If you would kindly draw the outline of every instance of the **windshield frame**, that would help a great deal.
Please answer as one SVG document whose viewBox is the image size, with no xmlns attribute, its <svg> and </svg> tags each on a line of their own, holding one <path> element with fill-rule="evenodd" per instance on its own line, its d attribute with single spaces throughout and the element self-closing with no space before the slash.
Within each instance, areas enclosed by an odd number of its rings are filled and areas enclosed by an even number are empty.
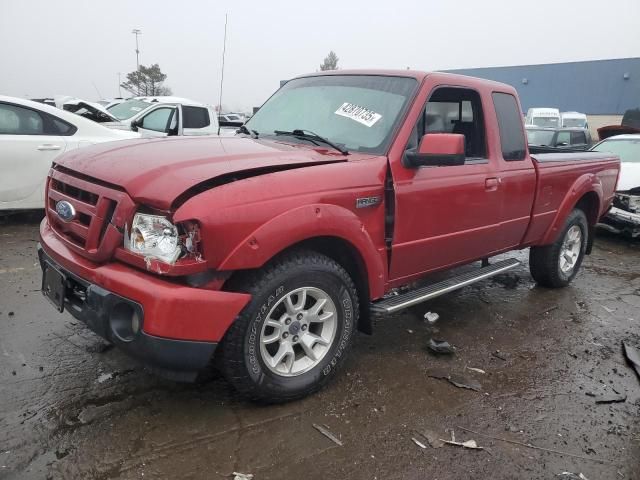
<svg viewBox="0 0 640 480">
<path fill-rule="evenodd" d="M 395 122 L 389 130 L 388 134 L 380 144 L 377 149 L 365 150 L 349 149 L 348 146 L 329 137 L 324 137 L 329 140 L 343 147 L 350 152 L 373 155 L 381 155 L 388 156 L 389 152 L 393 145 L 394 141 L 406 119 L 409 111 L 415 100 L 422 85 L 422 81 L 413 76 L 407 75 L 375 73 L 327 73 L 325 74 L 312 74 L 293 78 L 285 83 L 278 89 L 261 105 L 259 109 L 245 124 L 251 130 L 250 124 L 252 120 L 267 103 L 292 81 L 321 77 L 371 77 L 394 78 L 412 80 L 414 84 L 407 96 L 407 98 L 402 107 L 398 112 Z M 277 139 L 279 142 L 283 142 L 298 144 L 309 144 L 308 140 L 302 138 L 298 139 L 291 136 L 282 137 L 274 133 L 259 132 L 259 138 L 265 138 L 271 140 Z"/>
</svg>

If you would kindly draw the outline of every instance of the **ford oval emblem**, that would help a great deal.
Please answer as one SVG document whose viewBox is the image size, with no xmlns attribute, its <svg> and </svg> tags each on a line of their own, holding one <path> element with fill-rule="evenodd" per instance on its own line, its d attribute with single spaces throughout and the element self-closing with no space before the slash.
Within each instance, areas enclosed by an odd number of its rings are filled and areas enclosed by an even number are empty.
<svg viewBox="0 0 640 480">
<path fill-rule="evenodd" d="M 76 213 L 75 209 L 72 204 L 64 200 L 57 202 L 56 207 L 56 213 L 63 221 L 68 222 L 72 221 L 76 217 Z"/>
</svg>

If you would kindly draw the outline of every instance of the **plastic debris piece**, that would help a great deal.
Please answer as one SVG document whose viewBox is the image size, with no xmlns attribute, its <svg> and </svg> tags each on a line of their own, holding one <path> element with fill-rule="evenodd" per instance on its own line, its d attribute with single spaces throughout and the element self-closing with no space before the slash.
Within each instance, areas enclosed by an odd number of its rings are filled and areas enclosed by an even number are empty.
<svg viewBox="0 0 640 480">
<path fill-rule="evenodd" d="M 506 361 L 507 359 L 507 357 L 503 353 L 498 350 L 492 353 L 492 357 L 493 356 L 501 360 Z"/>
<path fill-rule="evenodd" d="M 237 472 L 233 472 L 232 475 L 234 476 L 234 480 L 249 480 L 253 479 L 253 474 L 246 474 Z"/>
<path fill-rule="evenodd" d="M 577 474 L 570 472 L 562 472 L 562 473 L 555 475 L 564 479 L 573 480 L 588 480 L 586 476 L 585 475 L 581 473 Z"/>
<path fill-rule="evenodd" d="M 452 429 L 451 434 L 451 440 L 440 439 L 443 443 L 451 445 L 459 446 L 465 448 L 479 450 L 483 450 L 484 448 L 477 445 L 477 442 L 474 440 L 470 440 L 463 442 L 459 442 L 455 440 L 455 433 Z"/>
<path fill-rule="evenodd" d="M 423 449 L 426 449 L 426 445 L 424 444 L 414 437 L 412 437 L 411 440 L 418 446 Z"/>
<path fill-rule="evenodd" d="M 478 373 L 485 374 L 486 374 L 486 371 L 483 370 L 478 368 L 470 367 L 465 368 L 468 370 L 470 370 Z"/>
<path fill-rule="evenodd" d="M 424 314 L 424 318 L 429 324 L 433 324 L 439 320 L 439 316 L 437 313 L 433 312 L 427 312 Z"/>
<path fill-rule="evenodd" d="M 100 375 L 97 380 L 98 383 L 103 383 L 113 378 L 113 373 L 104 373 Z"/>
<path fill-rule="evenodd" d="M 611 314 L 612 313 L 616 310 L 610 308 L 603 305 L 601 305 L 603 309 L 607 312 Z"/>
<path fill-rule="evenodd" d="M 437 354 L 451 354 L 456 353 L 454 349 L 447 341 L 430 338 L 428 346 L 429 350 Z"/>
<path fill-rule="evenodd" d="M 340 446 L 343 446 L 343 443 L 332 433 L 326 428 L 320 425 L 316 424 L 312 424 L 313 427 L 326 437 L 335 443 Z"/>
<path fill-rule="evenodd" d="M 598 404 L 622 403 L 626 401 L 627 397 L 625 394 L 606 394 L 595 398 L 595 403 Z"/>
<path fill-rule="evenodd" d="M 623 341 L 623 345 L 624 353 L 627 359 L 632 365 L 638 376 L 640 377 L 640 350 L 636 349 Z"/>
<path fill-rule="evenodd" d="M 428 376 L 433 378 L 444 379 L 448 381 L 456 387 L 470 389 L 476 391 L 480 391 L 482 388 L 480 383 L 473 379 L 468 378 L 458 374 L 451 374 L 450 372 L 440 369 L 435 369 L 427 372 Z"/>
<path fill-rule="evenodd" d="M 440 439 L 438 434 L 435 432 L 427 429 L 420 431 L 420 435 L 426 439 L 432 448 L 440 448 L 445 444 Z"/>
</svg>

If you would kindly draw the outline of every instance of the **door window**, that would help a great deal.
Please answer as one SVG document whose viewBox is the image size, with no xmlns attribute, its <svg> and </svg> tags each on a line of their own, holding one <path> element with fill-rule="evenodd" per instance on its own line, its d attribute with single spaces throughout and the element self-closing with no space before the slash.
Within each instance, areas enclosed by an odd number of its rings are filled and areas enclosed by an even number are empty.
<svg viewBox="0 0 640 480">
<path fill-rule="evenodd" d="M 208 111 L 206 108 L 190 106 L 182 106 L 183 118 L 183 128 L 202 128 L 206 127 L 210 125 L 210 120 Z"/>
<path fill-rule="evenodd" d="M 171 107 L 164 108 L 159 108 L 152 111 L 150 113 L 143 117 L 142 121 L 141 128 L 154 131 L 163 132 L 167 132 L 173 127 L 171 125 L 175 108 Z"/>
<path fill-rule="evenodd" d="M 486 150 L 485 129 L 480 98 L 479 94 L 473 90 L 461 88 L 446 87 L 437 89 L 430 97 L 425 107 L 423 114 L 417 124 L 407 149 L 417 148 L 419 142 L 423 135 L 431 133 L 448 133 L 461 134 L 465 136 L 465 149 L 467 159 L 486 158 Z"/>
<path fill-rule="evenodd" d="M 498 122 L 503 160 L 512 161 L 524 160 L 526 155 L 526 144 L 522 120 L 517 102 L 514 96 L 510 94 L 495 92 L 492 95 Z"/>
<path fill-rule="evenodd" d="M 0 134 L 19 135 L 41 135 L 45 133 L 44 128 L 44 121 L 41 115 L 34 110 L 13 105 L 7 104 L 0 104 Z"/>
</svg>

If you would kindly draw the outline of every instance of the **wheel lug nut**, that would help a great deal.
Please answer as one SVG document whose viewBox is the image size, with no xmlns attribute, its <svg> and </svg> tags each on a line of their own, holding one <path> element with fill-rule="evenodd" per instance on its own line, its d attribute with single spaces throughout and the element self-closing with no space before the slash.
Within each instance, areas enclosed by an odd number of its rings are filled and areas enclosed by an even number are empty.
<svg viewBox="0 0 640 480">
<path fill-rule="evenodd" d="M 288 325 L 291 323 L 291 319 L 289 318 L 288 317 L 285 321 L 285 324 Z"/>
<path fill-rule="evenodd" d="M 304 331 L 307 329 L 307 325 L 302 325 L 301 329 Z"/>
<path fill-rule="evenodd" d="M 299 337 L 296 335 L 293 337 L 293 341 L 296 342 L 297 342 Z"/>
<path fill-rule="evenodd" d="M 284 332 L 282 336 L 286 339 L 289 335 L 289 334 L 288 332 Z"/>
<path fill-rule="evenodd" d="M 301 313 L 300 312 L 297 316 L 297 320 L 301 320 L 303 318 L 303 314 Z"/>
</svg>

